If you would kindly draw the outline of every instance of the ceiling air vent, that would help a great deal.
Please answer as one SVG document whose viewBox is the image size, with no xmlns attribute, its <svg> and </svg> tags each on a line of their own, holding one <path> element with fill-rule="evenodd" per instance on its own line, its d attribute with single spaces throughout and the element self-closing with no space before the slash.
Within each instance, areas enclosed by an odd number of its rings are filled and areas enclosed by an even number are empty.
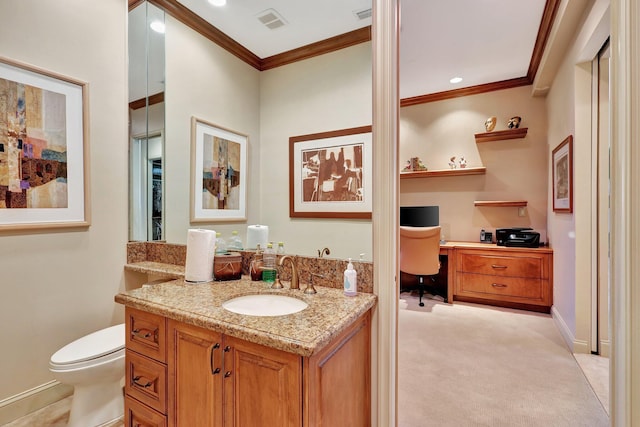
<svg viewBox="0 0 640 427">
<path fill-rule="evenodd" d="M 275 29 L 283 26 L 287 23 L 278 12 L 273 9 L 268 9 L 259 13 L 257 17 L 259 21 L 270 29 Z"/>
<path fill-rule="evenodd" d="M 354 13 L 359 20 L 363 20 L 371 17 L 372 15 L 372 9 L 370 8 L 361 10 L 357 11 L 354 11 Z"/>
</svg>

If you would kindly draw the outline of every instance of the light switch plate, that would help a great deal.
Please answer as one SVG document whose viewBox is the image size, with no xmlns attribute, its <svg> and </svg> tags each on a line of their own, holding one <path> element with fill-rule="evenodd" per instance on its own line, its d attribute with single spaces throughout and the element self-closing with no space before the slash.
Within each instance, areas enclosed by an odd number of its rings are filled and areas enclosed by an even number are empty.
<svg viewBox="0 0 640 427">
<path fill-rule="evenodd" d="M 525 217 L 526 215 L 526 207 L 519 207 L 518 210 L 518 216 L 521 217 Z"/>
</svg>

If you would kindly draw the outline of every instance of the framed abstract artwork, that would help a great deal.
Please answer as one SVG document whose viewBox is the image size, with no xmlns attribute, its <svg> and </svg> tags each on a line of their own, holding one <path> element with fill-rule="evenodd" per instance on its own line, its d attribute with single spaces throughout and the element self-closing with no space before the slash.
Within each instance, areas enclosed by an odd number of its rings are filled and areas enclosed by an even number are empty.
<svg viewBox="0 0 640 427">
<path fill-rule="evenodd" d="M 315 218 L 371 218 L 372 202 L 372 126 L 353 128 L 291 137 L 289 141 L 289 187 L 290 217 Z"/>
<path fill-rule="evenodd" d="M 557 146 L 552 152 L 553 188 L 553 211 L 561 213 L 573 213 L 573 137 L 570 135 Z"/>
<path fill-rule="evenodd" d="M 216 125 L 192 116 L 191 145 L 191 222 L 204 222 L 237 221 L 246 220 L 247 170 L 247 156 L 248 136 Z"/>
<path fill-rule="evenodd" d="M 90 225 L 88 129 L 88 90 L 87 83 L 5 58 L 0 57 L 0 231 L 9 230 L 54 228 L 65 227 L 85 227 Z"/>
</svg>

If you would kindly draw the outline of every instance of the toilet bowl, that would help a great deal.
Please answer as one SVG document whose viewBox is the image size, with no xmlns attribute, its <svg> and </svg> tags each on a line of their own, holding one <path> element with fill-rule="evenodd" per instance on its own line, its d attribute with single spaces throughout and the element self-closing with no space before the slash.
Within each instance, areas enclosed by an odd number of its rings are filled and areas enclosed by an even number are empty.
<svg viewBox="0 0 640 427">
<path fill-rule="evenodd" d="M 74 391 L 68 423 L 68 427 L 96 427 L 115 420 L 123 416 L 124 406 L 122 383 L 125 373 L 125 324 L 119 324 L 87 335 L 65 346 L 52 355 L 49 363 L 51 372 L 58 381 L 74 386 Z"/>
</svg>

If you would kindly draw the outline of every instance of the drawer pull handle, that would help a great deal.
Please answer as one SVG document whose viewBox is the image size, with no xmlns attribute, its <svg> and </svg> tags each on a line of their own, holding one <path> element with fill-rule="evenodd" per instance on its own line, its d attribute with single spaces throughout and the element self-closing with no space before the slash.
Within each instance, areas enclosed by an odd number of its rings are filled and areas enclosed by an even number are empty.
<svg viewBox="0 0 640 427">
<path fill-rule="evenodd" d="M 506 269 L 507 267 L 508 266 L 502 265 L 500 265 L 492 264 L 492 268 L 497 269 Z"/>
<path fill-rule="evenodd" d="M 224 375 L 225 378 L 227 378 L 231 376 L 232 374 L 232 372 L 230 371 L 226 371 Z"/>
<path fill-rule="evenodd" d="M 144 339 L 148 339 L 157 331 L 151 331 L 147 329 L 135 329 L 130 333 L 134 336 L 138 338 Z"/>
<path fill-rule="evenodd" d="M 490 286 L 497 288 L 505 288 L 508 286 L 504 284 L 492 283 L 492 285 Z"/>
<path fill-rule="evenodd" d="M 144 377 L 138 376 L 137 376 L 133 378 L 133 382 L 136 386 L 144 388 L 147 388 L 153 385 L 153 381 L 148 381 L 144 384 L 138 381 Z"/>
</svg>

